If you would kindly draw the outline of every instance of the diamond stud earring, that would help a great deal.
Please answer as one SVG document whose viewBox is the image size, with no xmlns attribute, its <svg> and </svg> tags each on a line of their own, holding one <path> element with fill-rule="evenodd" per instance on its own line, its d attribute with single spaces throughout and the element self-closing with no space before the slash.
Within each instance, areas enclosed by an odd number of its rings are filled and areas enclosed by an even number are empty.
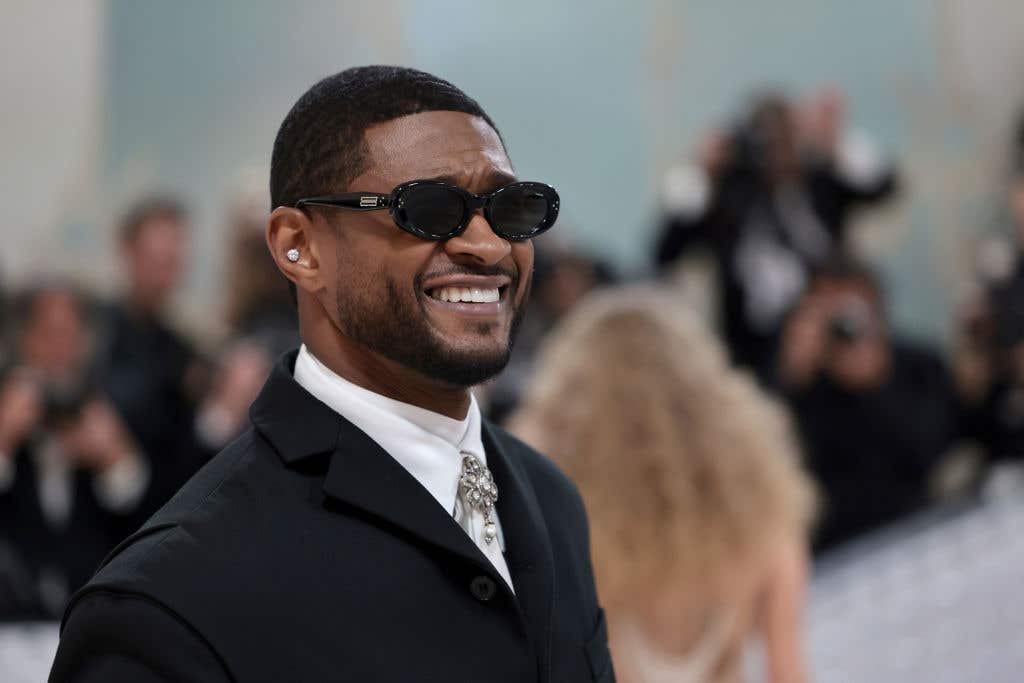
<svg viewBox="0 0 1024 683">
<path fill-rule="evenodd" d="M 295 248 L 291 248 L 286 252 L 286 256 L 289 261 L 293 263 L 297 262 L 299 260 L 300 254 L 299 250 Z"/>
</svg>

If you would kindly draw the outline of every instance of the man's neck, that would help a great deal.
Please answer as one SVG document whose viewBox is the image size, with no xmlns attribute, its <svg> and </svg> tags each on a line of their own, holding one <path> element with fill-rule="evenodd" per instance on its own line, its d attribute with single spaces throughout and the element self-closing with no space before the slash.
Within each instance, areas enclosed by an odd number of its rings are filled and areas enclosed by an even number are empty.
<svg viewBox="0 0 1024 683">
<path fill-rule="evenodd" d="M 335 374 L 363 388 L 386 397 L 423 408 L 457 420 L 464 420 L 468 413 L 471 398 L 468 388 L 448 385 L 430 379 L 402 365 L 335 333 L 329 343 L 325 343 L 320 335 L 303 335 L 303 341 L 311 354 Z"/>
</svg>

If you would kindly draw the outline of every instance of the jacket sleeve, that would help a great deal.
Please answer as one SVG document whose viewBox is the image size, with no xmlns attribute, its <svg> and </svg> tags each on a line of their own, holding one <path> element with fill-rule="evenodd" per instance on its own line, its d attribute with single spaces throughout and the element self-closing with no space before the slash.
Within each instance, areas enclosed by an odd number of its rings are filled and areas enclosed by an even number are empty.
<svg viewBox="0 0 1024 683">
<path fill-rule="evenodd" d="M 145 596 L 101 590 L 85 594 L 73 606 L 63 627 L 59 646 L 49 679 L 50 683 L 98 683 L 102 681 L 129 681 L 144 683 L 168 681 L 232 681 L 231 677 L 213 649 L 188 623 L 159 603 Z"/>
</svg>

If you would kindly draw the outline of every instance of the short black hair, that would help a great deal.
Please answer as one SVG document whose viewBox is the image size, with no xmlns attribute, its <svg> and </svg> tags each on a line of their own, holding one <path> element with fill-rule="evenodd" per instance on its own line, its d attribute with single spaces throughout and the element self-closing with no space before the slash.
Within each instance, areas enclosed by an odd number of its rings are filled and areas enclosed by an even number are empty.
<svg viewBox="0 0 1024 683">
<path fill-rule="evenodd" d="M 183 202 L 171 195 L 151 195 L 138 201 L 129 208 L 121 219 L 118 232 L 122 244 L 132 244 L 138 236 L 144 226 L 154 220 L 165 219 L 175 223 L 184 224 L 188 217 L 188 212 Z"/>
<path fill-rule="evenodd" d="M 321 80 L 304 93 L 293 106 L 280 126 L 273 146 L 270 174 L 271 207 L 290 206 L 304 197 L 343 192 L 350 181 L 364 171 L 367 163 L 367 149 L 363 133 L 371 126 L 408 115 L 430 111 L 456 111 L 480 117 L 497 132 L 497 127 L 476 101 L 447 81 L 418 70 L 394 66 L 364 66 L 350 68 Z"/>
</svg>

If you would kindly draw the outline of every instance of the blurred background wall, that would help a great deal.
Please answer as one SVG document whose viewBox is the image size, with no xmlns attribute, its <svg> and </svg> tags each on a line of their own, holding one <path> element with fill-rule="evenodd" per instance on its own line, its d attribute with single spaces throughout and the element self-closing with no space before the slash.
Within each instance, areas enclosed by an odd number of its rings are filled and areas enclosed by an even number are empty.
<svg viewBox="0 0 1024 683">
<path fill-rule="evenodd" d="M 5 20 L 0 23 L 0 146 L 5 157 L 0 193 L 8 223 L 0 265 L 9 284 L 42 270 L 67 269 L 101 290 L 113 289 L 112 223 L 131 199 L 151 189 L 179 192 L 194 206 L 197 221 L 188 286 L 179 307 L 185 321 L 199 331 L 217 317 L 224 245 L 221 226 L 225 196 L 252 184 L 264 185 L 272 138 L 289 105 L 317 78 L 355 64 L 389 62 L 415 66 L 450 79 L 480 101 L 500 125 L 521 176 L 551 182 L 563 193 L 565 231 L 629 273 L 647 268 L 662 172 L 691 151 L 703 130 L 735 114 L 753 88 L 778 85 L 796 96 L 820 85 L 837 85 L 848 94 L 853 122 L 872 133 L 899 161 L 909 181 L 902 200 L 862 229 L 860 244 L 888 277 L 897 325 L 914 334 L 944 342 L 958 283 L 966 267 L 964 236 L 1001 228 L 998 196 L 1007 164 L 1003 154 L 1012 115 L 1024 96 L 1018 73 L 1024 64 L 1024 5 L 1014 0 L 862 0 L 858 3 L 784 0 L 768 4 L 655 0 L 633 2 L 520 0 L 515 5 L 444 0 L 308 1 L 292 3 L 235 0 L 178 2 L 78 0 L 74 2 L 3 2 Z"/>
</svg>

